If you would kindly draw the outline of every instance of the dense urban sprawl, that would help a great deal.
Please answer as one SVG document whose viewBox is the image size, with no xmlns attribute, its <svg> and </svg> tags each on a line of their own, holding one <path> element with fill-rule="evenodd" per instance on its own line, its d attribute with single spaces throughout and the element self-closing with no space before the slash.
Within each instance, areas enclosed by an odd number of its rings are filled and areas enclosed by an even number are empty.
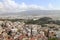
<svg viewBox="0 0 60 40">
<path fill-rule="evenodd" d="M 13 21 L 3 20 L 5 21 L 0 21 L 0 40 L 58 40 L 59 36 L 59 33 L 60 25 L 54 24 L 51 22 L 48 24 L 44 24 L 44 25 L 43 27 L 41 23 L 41 25 L 35 24 L 26 24 L 25 22 L 17 21 L 11 22 Z"/>
</svg>

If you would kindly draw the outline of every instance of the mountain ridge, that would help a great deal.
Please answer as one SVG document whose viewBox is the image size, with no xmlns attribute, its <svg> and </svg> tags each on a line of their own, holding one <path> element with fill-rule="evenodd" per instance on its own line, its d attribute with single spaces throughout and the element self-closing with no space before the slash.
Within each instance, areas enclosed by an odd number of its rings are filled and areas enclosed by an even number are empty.
<svg viewBox="0 0 60 40">
<path fill-rule="evenodd" d="M 60 15 L 60 10 L 27 10 L 29 11 L 25 11 L 13 13 L 1 13 L 0 15 L 2 16 L 6 16 L 9 15 L 7 16 L 12 15 L 15 16 L 13 15 L 22 16 L 34 16 L 45 15 Z"/>
</svg>

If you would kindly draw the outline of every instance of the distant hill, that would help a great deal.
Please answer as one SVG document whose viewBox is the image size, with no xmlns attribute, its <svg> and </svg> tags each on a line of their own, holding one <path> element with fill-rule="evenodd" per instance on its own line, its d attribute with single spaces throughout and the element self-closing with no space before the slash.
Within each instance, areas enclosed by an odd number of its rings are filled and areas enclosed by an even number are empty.
<svg viewBox="0 0 60 40">
<path fill-rule="evenodd" d="M 60 18 L 60 10 L 27 10 L 29 11 L 25 11 L 13 13 L 0 13 L 0 16 L 22 16 L 20 17 L 25 16 L 47 16 L 51 17 Z"/>
<path fill-rule="evenodd" d="M 37 20 L 34 20 L 32 19 L 25 22 L 27 24 L 37 24 L 41 25 L 46 24 L 50 24 L 51 23 L 60 25 L 60 20 L 53 20 L 53 18 L 47 17 L 43 17 Z"/>
</svg>

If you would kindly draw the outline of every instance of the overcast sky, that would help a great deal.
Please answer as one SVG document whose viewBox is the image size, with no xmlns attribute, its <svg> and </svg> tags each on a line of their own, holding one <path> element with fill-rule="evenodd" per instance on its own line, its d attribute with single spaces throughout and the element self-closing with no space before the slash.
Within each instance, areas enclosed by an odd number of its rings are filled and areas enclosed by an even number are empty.
<svg viewBox="0 0 60 40">
<path fill-rule="evenodd" d="M 60 0 L 0 0 L 0 12 L 19 12 L 29 10 L 60 10 Z"/>
</svg>

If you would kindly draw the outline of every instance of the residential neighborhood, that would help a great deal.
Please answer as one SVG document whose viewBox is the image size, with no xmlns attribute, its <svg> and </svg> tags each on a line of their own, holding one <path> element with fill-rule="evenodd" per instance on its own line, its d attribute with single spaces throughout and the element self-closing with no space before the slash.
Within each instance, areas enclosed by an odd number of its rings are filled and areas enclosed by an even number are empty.
<svg viewBox="0 0 60 40">
<path fill-rule="evenodd" d="M 8 20 L 3 20 L 5 21 L 0 21 L 0 40 L 58 40 L 60 38 L 59 34 L 60 35 L 59 33 L 60 29 L 60 25 L 52 23 L 42 25 L 38 24 L 40 25 L 36 24 L 31 24 L 33 23 L 28 24 L 23 21 L 17 21 L 13 22 Z"/>
</svg>

